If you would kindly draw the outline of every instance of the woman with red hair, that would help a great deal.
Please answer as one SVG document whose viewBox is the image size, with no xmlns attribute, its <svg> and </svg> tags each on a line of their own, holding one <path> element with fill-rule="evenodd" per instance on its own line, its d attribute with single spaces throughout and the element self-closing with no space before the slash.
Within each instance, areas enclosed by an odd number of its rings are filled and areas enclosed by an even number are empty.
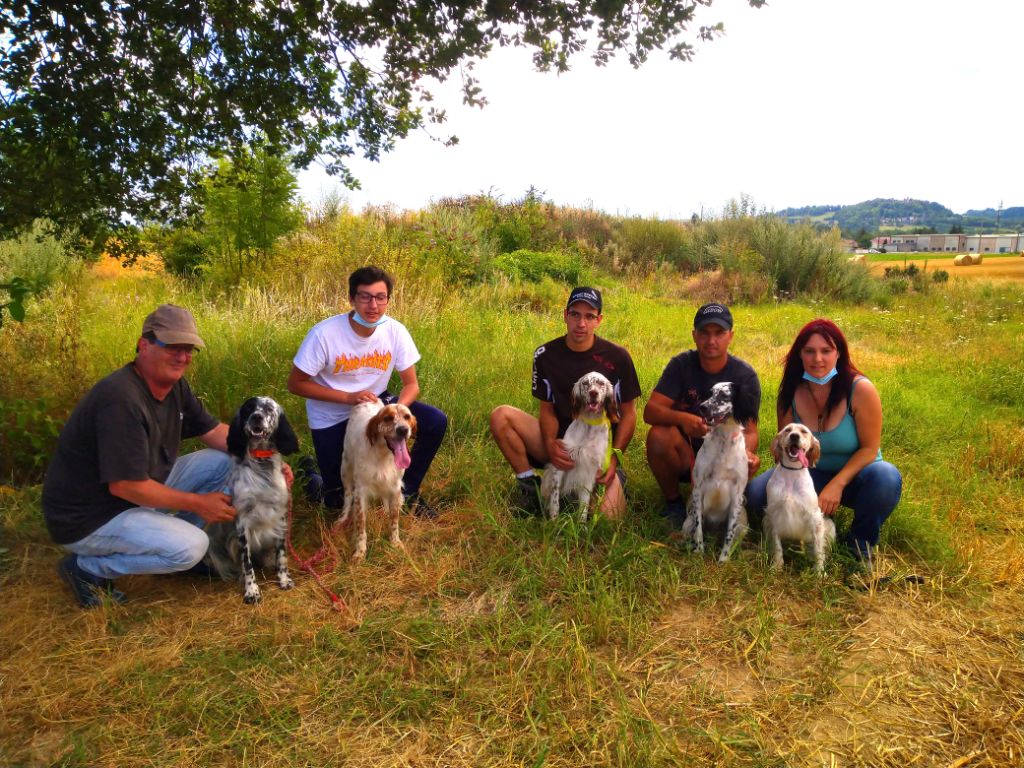
<svg viewBox="0 0 1024 768">
<path fill-rule="evenodd" d="M 832 516 L 840 504 L 853 509 L 854 519 L 844 542 L 859 560 L 869 560 L 872 547 L 877 545 L 881 526 L 900 501 L 903 480 L 897 468 L 883 459 L 880 448 L 882 428 L 882 407 L 877 389 L 852 362 L 846 338 L 831 320 L 815 319 L 801 329 L 787 354 L 776 403 L 779 429 L 792 422 L 805 424 L 820 442 L 821 456 L 810 472 L 823 514 Z M 747 503 L 752 513 L 761 517 L 767 502 L 766 488 L 774 467 L 751 481 L 747 489 Z"/>
</svg>

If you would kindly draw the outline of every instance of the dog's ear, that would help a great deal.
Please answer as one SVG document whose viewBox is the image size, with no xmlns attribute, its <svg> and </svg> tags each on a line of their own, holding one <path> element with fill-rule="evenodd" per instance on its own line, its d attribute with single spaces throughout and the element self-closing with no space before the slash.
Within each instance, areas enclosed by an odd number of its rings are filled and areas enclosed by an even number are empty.
<svg viewBox="0 0 1024 768">
<path fill-rule="evenodd" d="M 299 445 L 297 437 L 283 409 L 280 409 L 278 415 L 278 426 L 274 436 L 274 441 L 279 452 L 284 455 L 291 455 L 299 451 Z"/>
<path fill-rule="evenodd" d="M 620 414 L 617 400 L 613 392 L 605 397 L 604 403 L 604 407 L 607 417 L 612 424 L 617 424 L 620 419 Z"/>
<path fill-rule="evenodd" d="M 732 391 L 733 417 L 741 424 L 746 424 L 752 420 L 756 422 L 759 415 L 756 410 L 755 399 L 749 386 L 745 386 L 738 382 L 732 382 Z"/>
<path fill-rule="evenodd" d="M 574 385 L 570 393 L 570 404 L 571 418 L 574 420 L 578 418 L 583 407 L 584 399 L 579 396 L 578 391 L 579 387 Z"/>
<path fill-rule="evenodd" d="M 387 406 L 378 411 L 368 422 L 366 428 L 366 438 L 372 445 L 381 434 L 381 425 Z"/>
<path fill-rule="evenodd" d="M 410 439 L 415 439 L 418 429 L 418 422 L 416 418 L 410 412 L 409 421 L 410 431 L 411 429 Z"/>
<path fill-rule="evenodd" d="M 811 438 L 811 446 L 806 455 L 807 460 L 810 467 L 814 467 L 820 458 L 821 451 L 820 447 L 820 443 L 818 439 L 812 435 Z"/>
<path fill-rule="evenodd" d="M 782 459 L 781 440 L 782 435 L 780 431 L 771 442 L 770 449 L 776 464 L 780 464 Z"/>
<path fill-rule="evenodd" d="M 244 430 L 245 421 L 251 412 L 250 401 L 246 401 L 238 410 L 235 414 L 229 425 L 227 440 L 227 445 L 228 453 L 240 459 L 245 458 L 248 440 Z"/>
</svg>

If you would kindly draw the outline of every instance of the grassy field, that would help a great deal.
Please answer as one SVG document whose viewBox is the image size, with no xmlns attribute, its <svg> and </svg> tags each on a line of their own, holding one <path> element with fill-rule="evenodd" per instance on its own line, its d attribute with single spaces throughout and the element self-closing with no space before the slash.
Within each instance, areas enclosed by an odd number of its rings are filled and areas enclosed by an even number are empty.
<svg viewBox="0 0 1024 768">
<path fill-rule="evenodd" d="M 896 577 L 885 586 L 849 577 L 837 565 L 819 582 L 799 557 L 780 574 L 770 573 L 756 534 L 725 567 L 671 547 L 657 515 L 658 493 L 644 463 L 642 426 L 629 450 L 630 512 L 622 524 L 519 521 L 506 508 L 513 480 L 487 436 L 487 413 L 500 402 L 532 408 L 528 384 L 532 348 L 560 332 L 564 285 L 484 285 L 453 292 L 429 291 L 411 278 L 401 284 L 392 311 L 410 327 L 424 357 L 418 369 L 425 399 L 448 412 L 452 427 L 424 490 L 445 512 L 440 522 L 402 521 L 408 555 L 389 549 L 375 520 L 365 565 L 341 564 L 326 580 L 347 602 L 347 611 L 333 612 L 311 578 L 298 573 L 294 592 L 267 591 L 259 607 L 245 607 L 233 586 L 185 576 L 123 579 L 129 603 L 81 613 L 54 572 L 59 552 L 45 534 L 35 481 L 1 488 L 0 765 L 133 766 L 1005 766 L 1019 764 L 1024 753 L 1024 519 L 1024 288 L 1014 283 L 957 283 L 895 298 L 887 308 L 803 301 L 735 306 L 735 352 L 759 370 L 765 392 L 760 437 L 766 463 L 781 357 L 799 325 L 816 316 L 831 316 L 848 333 L 856 361 L 878 385 L 885 409 L 883 452 L 904 472 L 904 499 L 883 531 L 878 575 Z M 34 305 L 26 323 L 3 326 L 0 347 L 10 402 L 26 402 L 23 431 L 52 429 L 94 379 L 129 359 L 143 317 L 157 302 L 171 300 L 193 307 L 207 344 L 189 378 L 210 409 L 225 420 L 248 394 L 269 394 L 281 400 L 310 449 L 302 403 L 283 389 L 291 357 L 309 326 L 340 306 L 344 288 L 320 280 L 301 295 L 252 288 L 214 295 L 155 274 L 88 275 Z M 680 284 L 661 276 L 620 282 L 606 279 L 604 336 L 630 347 L 647 394 L 670 356 L 687 347 L 694 304 Z M 326 519 L 297 499 L 295 537 L 304 552 L 319 546 Z M 27 453 L 43 445 L 8 433 L 7 444 Z M 909 572 L 925 577 L 923 585 L 900 579 Z"/>
</svg>

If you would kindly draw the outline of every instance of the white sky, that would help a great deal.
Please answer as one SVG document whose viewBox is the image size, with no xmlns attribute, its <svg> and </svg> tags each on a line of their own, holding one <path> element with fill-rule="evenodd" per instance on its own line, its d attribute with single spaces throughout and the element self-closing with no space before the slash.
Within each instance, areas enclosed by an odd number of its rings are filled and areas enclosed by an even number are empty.
<svg viewBox="0 0 1024 768">
<path fill-rule="evenodd" d="M 464 107 L 454 86 L 436 90 L 436 105 L 448 110 L 448 122 L 432 129 L 437 135 L 457 134 L 461 144 L 448 148 L 421 133 L 410 137 L 376 163 L 355 159 L 351 165 L 364 188 L 344 193 L 356 209 L 368 203 L 420 209 L 436 198 L 489 191 L 507 200 L 519 198 L 531 184 L 556 204 L 590 206 L 611 213 L 687 218 L 694 212 L 720 211 L 725 202 L 744 193 L 768 209 L 817 204 L 850 204 L 874 198 L 916 198 L 938 202 L 958 213 L 974 208 L 1024 206 L 1024 2 L 1009 0 L 775 0 L 757 11 L 741 0 L 717 0 L 699 19 L 725 22 L 726 35 L 701 47 L 691 63 L 669 61 L 660 54 L 635 71 L 623 59 L 601 69 L 582 56 L 565 76 L 535 73 L 526 50 L 497 51 L 475 69 L 489 103 L 483 110 Z M 338 183 L 317 168 L 299 175 L 303 198 L 313 204 Z"/>
</svg>

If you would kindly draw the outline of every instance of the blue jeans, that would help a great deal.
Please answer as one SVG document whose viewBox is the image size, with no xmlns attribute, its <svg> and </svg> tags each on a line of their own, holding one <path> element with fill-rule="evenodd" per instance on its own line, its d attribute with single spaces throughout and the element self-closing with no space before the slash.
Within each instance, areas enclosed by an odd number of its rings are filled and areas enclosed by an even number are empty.
<svg viewBox="0 0 1024 768">
<path fill-rule="evenodd" d="M 202 518 L 193 513 L 182 512 L 175 515 L 149 507 L 133 507 L 122 512 L 92 533 L 80 540 L 64 546 L 77 555 L 78 565 L 89 574 L 102 578 L 113 579 L 123 575 L 172 573 L 187 570 L 197 564 L 205 555 L 209 542 Z M 164 484 L 175 489 L 195 493 L 226 491 L 226 478 L 233 462 L 228 454 L 212 449 L 204 449 L 178 458 Z"/>
<path fill-rule="evenodd" d="M 416 400 L 408 407 L 417 421 L 417 434 L 410 453 L 411 464 L 405 471 L 403 479 L 403 492 L 406 497 L 418 494 L 422 482 L 439 449 L 448 425 L 448 417 L 439 409 Z M 311 435 L 323 484 L 323 502 L 329 509 L 339 509 L 343 506 L 344 494 L 340 473 L 345 436 L 348 423 L 347 419 L 337 424 L 323 429 L 311 429 Z M 382 401 L 390 404 L 398 401 L 395 396 L 386 392 L 379 395 Z"/>
<path fill-rule="evenodd" d="M 858 557 L 866 557 L 871 547 L 877 545 L 881 526 L 896 507 L 901 497 L 902 489 L 902 478 L 898 469 L 886 461 L 875 461 L 862 469 L 844 490 L 841 499 L 841 504 L 853 510 L 854 514 L 852 525 L 844 540 L 847 545 Z M 762 518 L 767 502 L 767 484 L 774 471 L 774 467 L 750 481 L 746 490 L 747 511 L 758 519 Z M 810 473 L 815 489 L 818 494 L 836 474 L 810 468 Z"/>
</svg>

